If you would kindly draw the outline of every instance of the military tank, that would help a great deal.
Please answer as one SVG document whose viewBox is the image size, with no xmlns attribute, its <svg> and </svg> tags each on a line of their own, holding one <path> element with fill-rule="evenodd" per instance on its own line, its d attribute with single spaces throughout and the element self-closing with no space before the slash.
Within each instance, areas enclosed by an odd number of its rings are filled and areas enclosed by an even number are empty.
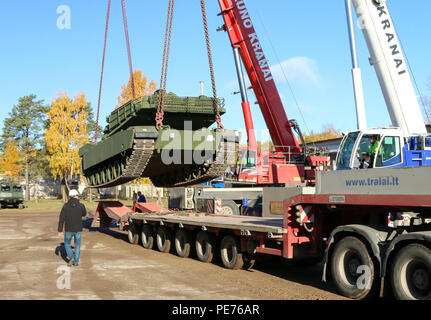
<svg viewBox="0 0 431 320">
<path fill-rule="evenodd" d="M 117 186 L 141 177 L 149 177 L 155 186 L 162 187 L 176 187 L 193 185 L 211 180 L 222 175 L 228 166 L 234 164 L 239 145 L 240 135 L 238 131 L 223 129 L 207 129 L 215 122 L 214 105 L 214 99 L 206 96 L 192 97 L 179 97 L 172 93 L 164 94 L 164 112 L 163 129 L 157 130 L 155 124 L 155 119 L 160 91 L 156 91 L 153 95 L 145 97 L 140 100 L 132 100 L 112 112 L 107 118 L 107 124 L 100 142 L 87 144 L 78 151 L 82 161 L 82 171 L 89 187 L 96 188 Z M 220 98 L 218 102 L 220 114 L 225 114 L 224 101 Z"/>
</svg>

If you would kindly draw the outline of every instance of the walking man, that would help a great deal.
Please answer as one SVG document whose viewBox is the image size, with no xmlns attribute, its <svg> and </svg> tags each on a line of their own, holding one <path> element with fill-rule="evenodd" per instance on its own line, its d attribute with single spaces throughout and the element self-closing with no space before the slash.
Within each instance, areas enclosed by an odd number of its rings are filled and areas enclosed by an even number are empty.
<svg viewBox="0 0 431 320">
<path fill-rule="evenodd" d="M 77 190 L 73 189 L 69 193 L 70 200 L 64 205 L 62 209 L 60 214 L 58 228 L 58 236 L 63 236 L 63 227 L 64 229 L 64 243 L 67 255 L 69 259 L 67 266 L 79 266 L 79 261 L 81 240 L 82 228 L 82 217 L 86 216 L 87 212 L 85 206 L 79 202 L 79 194 Z M 74 240 L 75 252 L 72 251 L 71 245 L 72 237 Z"/>
</svg>

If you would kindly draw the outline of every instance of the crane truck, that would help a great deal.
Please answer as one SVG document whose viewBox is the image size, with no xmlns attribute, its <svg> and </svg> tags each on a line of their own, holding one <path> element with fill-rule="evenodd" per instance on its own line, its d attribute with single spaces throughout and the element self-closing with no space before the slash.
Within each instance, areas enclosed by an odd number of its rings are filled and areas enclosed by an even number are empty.
<svg viewBox="0 0 431 320">
<path fill-rule="evenodd" d="M 193 252 L 201 262 L 212 262 L 218 254 L 224 266 L 229 269 L 252 268 L 257 255 L 272 255 L 295 261 L 317 261 L 323 257 L 323 281 L 332 280 L 339 292 L 348 298 L 359 299 L 376 296 L 393 295 L 398 299 L 431 299 L 431 189 L 429 185 L 431 166 L 427 165 L 429 137 L 425 134 L 414 104 L 413 93 L 407 86 L 410 81 L 408 72 L 398 60 L 404 61 L 394 31 L 387 6 L 384 1 L 370 0 L 353 0 L 356 13 L 367 25 L 363 33 L 367 41 L 388 109 L 400 127 L 368 130 L 364 128 L 346 135 L 337 158 L 346 157 L 338 162 L 338 171 L 315 171 L 315 185 L 303 185 L 262 188 L 263 217 L 227 216 L 201 213 L 191 210 L 172 211 L 150 203 L 137 203 L 130 209 L 117 202 L 100 202 L 92 226 L 107 226 L 114 218 L 121 229 L 127 231 L 129 241 L 133 244 L 141 243 L 146 250 L 156 248 L 162 252 L 174 251 L 178 256 L 188 258 Z M 283 108 L 277 97 L 271 74 L 243 0 L 219 0 L 224 26 L 234 49 L 243 60 L 265 118 L 279 152 L 285 154 L 290 147 L 300 154 Z M 374 168 L 358 169 L 353 165 L 361 138 L 370 133 L 380 135 L 379 148 L 384 147 L 380 163 L 378 150 Z M 387 225 L 388 214 L 413 211 L 416 215 L 409 226 L 392 228 Z M 303 163 L 296 166 L 282 165 L 280 170 L 295 172 L 292 176 L 303 177 Z M 423 160 L 410 163 L 415 155 Z M 386 155 L 398 160 L 390 163 Z M 392 150 L 389 145 L 390 140 L 395 143 Z M 264 94 L 272 87 L 271 95 Z M 350 0 L 346 0 L 348 9 L 351 5 Z"/>
</svg>

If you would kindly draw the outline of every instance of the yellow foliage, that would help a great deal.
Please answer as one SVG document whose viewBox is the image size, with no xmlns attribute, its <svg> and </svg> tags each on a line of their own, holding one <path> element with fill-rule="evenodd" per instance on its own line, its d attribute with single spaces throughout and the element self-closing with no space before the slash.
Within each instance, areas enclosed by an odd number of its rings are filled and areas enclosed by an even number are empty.
<svg viewBox="0 0 431 320">
<path fill-rule="evenodd" d="M 153 80 L 148 83 L 147 76 L 143 75 L 141 70 L 135 70 L 133 73 L 135 88 L 135 93 L 136 99 L 141 99 L 146 96 L 153 94 L 157 88 L 157 84 Z M 121 94 L 118 98 L 119 105 L 116 106 L 115 109 L 132 100 L 133 100 L 132 85 L 132 80 L 129 76 L 129 80 L 127 85 L 123 84 L 122 86 L 122 90 Z"/>
<path fill-rule="evenodd" d="M 11 177 L 18 177 L 23 165 L 19 164 L 20 158 L 18 147 L 14 142 L 15 141 L 10 140 L 7 144 L 4 152 L 0 160 L 0 171 L 3 175 Z"/>
<path fill-rule="evenodd" d="M 136 179 L 132 182 L 135 184 L 147 184 L 151 185 L 152 183 L 150 179 L 151 178 L 145 177 L 143 178 Z"/>
<path fill-rule="evenodd" d="M 342 135 L 340 131 L 335 129 L 332 125 L 326 125 L 321 133 L 316 133 L 312 131 L 311 132 L 309 136 L 305 133 L 303 134 L 305 142 L 308 143 L 316 142 L 326 140 L 337 138 L 341 137 Z"/>
<path fill-rule="evenodd" d="M 72 101 L 66 93 L 60 93 L 58 97 L 53 101 L 50 110 L 47 114 L 47 118 L 50 124 L 48 129 L 45 130 L 45 139 L 47 147 L 50 170 L 54 177 L 59 176 L 62 178 L 71 174 L 80 173 L 81 163 L 78 152 L 80 147 L 89 142 L 87 128 L 87 113 L 85 109 L 87 105 L 85 93 L 76 95 Z"/>
</svg>

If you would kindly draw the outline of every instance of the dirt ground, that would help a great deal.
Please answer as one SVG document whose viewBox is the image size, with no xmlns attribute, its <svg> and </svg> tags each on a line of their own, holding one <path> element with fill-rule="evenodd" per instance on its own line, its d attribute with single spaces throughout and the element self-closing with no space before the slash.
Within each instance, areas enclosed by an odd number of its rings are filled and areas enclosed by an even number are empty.
<svg viewBox="0 0 431 320">
<path fill-rule="evenodd" d="M 251 271 L 225 269 L 219 264 L 206 264 L 194 259 L 183 259 L 173 254 L 161 253 L 155 250 L 147 250 L 138 245 L 132 245 L 127 242 L 127 235 L 114 229 L 90 230 L 91 214 L 84 222 L 85 227 L 82 236 L 80 266 L 69 269 L 62 258 L 64 254 L 63 239 L 57 236 L 58 211 L 42 212 L 27 212 L 3 208 L 0 212 L 0 299 L 155 299 L 159 300 L 172 299 L 214 300 L 225 299 L 231 300 L 252 299 L 315 300 L 342 299 L 331 285 L 320 282 L 322 265 L 309 267 L 295 266 L 277 261 L 259 261 Z"/>
</svg>

